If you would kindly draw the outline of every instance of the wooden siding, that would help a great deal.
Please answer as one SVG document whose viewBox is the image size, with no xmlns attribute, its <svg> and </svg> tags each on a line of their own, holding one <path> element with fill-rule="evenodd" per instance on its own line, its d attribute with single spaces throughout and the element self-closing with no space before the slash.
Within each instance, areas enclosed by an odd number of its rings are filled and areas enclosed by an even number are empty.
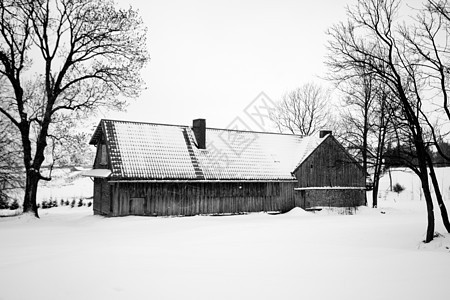
<svg viewBox="0 0 450 300">
<path fill-rule="evenodd" d="M 320 206 L 341 207 L 350 206 L 359 206 L 365 204 L 365 190 L 339 189 L 314 189 L 324 187 L 365 187 L 365 175 L 362 168 L 331 135 L 309 156 L 295 172 L 295 175 L 298 181 L 297 187 L 310 187 L 313 189 L 296 191 L 296 205 L 305 208 Z"/>
<path fill-rule="evenodd" d="M 298 181 L 298 187 L 315 187 L 338 186 L 365 187 L 365 176 L 363 170 L 359 165 L 331 135 L 304 161 L 296 171 L 295 175 Z"/>
<path fill-rule="evenodd" d="M 95 214 L 109 215 L 111 212 L 111 187 L 106 179 L 98 178 L 94 178 L 94 194 L 93 209 Z"/>
<path fill-rule="evenodd" d="M 171 216 L 186 216 L 204 214 L 234 214 L 250 212 L 271 211 L 287 211 L 296 206 L 294 187 L 294 182 L 257 182 L 229 183 L 225 182 L 215 183 L 208 182 L 172 183 L 136 183 L 116 182 L 109 183 L 112 198 L 111 207 L 102 199 L 101 211 L 95 210 L 97 214 L 113 216 L 136 215 Z"/>
<path fill-rule="evenodd" d="M 101 179 L 97 178 L 94 178 L 94 189 L 93 208 L 94 214 L 102 214 L 101 199 Z"/>
<path fill-rule="evenodd" d="M 300 196 L 301 207 L 307 208 L 320 206 L 327 207 L 354 207 L 364 205 L 365 199 L 365 190 L 327 190 L 302 190 L 297 192 Z"/>
</svg>

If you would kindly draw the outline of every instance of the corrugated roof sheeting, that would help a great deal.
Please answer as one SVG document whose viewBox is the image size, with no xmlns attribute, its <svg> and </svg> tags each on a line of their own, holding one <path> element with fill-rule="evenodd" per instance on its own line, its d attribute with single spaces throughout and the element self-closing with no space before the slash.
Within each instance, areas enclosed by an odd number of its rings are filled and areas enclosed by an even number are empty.
<svg viewBox="0 0 450 300">
<path fill-rule="evenodd" d="M 124 179 L 197 179 L 192 156 L 188 150 L 187 141 L 182 131 L 186 132 L 192 146 L 196 160 L 206 180 L 290 180 L 295 179 L 291 173 L 318 145 L 323 139 L 316 137 L 303 137 L 296 135 L 277 134 L 215 129 L 206 128 L 206 149 L 198 149 L 195 145 L 195 137 L 190 127 L 157 124 L 102 120 L 104 122 L 105 134 L 109 148 L 109 152 L 112 168 L 111 178 Z"/>
</svg>

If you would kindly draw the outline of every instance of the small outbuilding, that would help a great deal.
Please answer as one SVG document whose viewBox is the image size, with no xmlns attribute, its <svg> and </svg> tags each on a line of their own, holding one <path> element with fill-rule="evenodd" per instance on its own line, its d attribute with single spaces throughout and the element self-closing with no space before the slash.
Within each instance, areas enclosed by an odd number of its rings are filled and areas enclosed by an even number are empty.
<svg viewBox="0 0 450 300">
<path fill-rule="evenodd" d="M 192 126 L 183 126 L 102 119 L 89 142 L 97 147 L 93 169 L 83 174 L 94 178 L 94 214 L 110 216 L 139 215 L 164 216 L 184 216 L 204 214 L 237 214 L 250 212 L 273 211 L 284 212 L 296 207 L 308 208 L 319 206 L 359 206 L 365 203 L 365 175 L 363 169 L 334 137 L 330 131 L 323 131 L 313 136 L 207 128 L 205 119 L 195 119 Z"/>
</svg>

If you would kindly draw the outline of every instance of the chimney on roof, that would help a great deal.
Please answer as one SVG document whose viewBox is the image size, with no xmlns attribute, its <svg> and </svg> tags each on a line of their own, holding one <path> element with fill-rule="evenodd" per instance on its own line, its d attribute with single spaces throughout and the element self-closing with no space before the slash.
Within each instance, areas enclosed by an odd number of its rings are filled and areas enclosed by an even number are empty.
<svg viewBox="0 0 450 300">
<path fill-rule="evenodd" d="M 206 120 L 204 119 L 194 119 L 193 122 L 192 130 L 193 130 L 197 143 L 198 150 L 199 149 L 206 149 Z"/>
<path fill-rule="evenodd" d="M 330 130 L 321 130 L 319 134 L 319 137 L 322 138 L 323 138 L 329 134 L 332 135 L 332 131 Z"/>
</svg>

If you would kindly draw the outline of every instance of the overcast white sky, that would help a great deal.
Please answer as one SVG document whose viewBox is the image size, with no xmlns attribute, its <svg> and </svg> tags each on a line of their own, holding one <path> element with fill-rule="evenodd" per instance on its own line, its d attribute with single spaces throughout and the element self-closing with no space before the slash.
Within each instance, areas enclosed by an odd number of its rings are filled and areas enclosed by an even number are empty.
<svg viewBox="0 0 450 300">
<path fill-rule="evenodd" d="M 330 0 L 310 1 L 290 0 L 242 0 L 220 1 L 194 0 L 187 1 L 175 0 L 119 0 L 121 5 L 129 4 L 139 9 L 148 28 L 148 43 L 151 60 L 143 74 L 147 87 L 140 99 L 132 102 L 127 113 L 115 113 L 102 116 L 110 118 L 162 123 L 189 125 L 194 118 L 205 118 L 208 127 L 225 128 L 236 117 L 242 115 L 242 111 L 262 90 L 274 101 L 279 100 L 283 93 L 309 81 L 321 82 L 319 78 L 327 72 L 323 63 L 326 52 L 326 31 L 332 24 L 345 19 L 345 6 L 356 1 Z"/>
</svg>

